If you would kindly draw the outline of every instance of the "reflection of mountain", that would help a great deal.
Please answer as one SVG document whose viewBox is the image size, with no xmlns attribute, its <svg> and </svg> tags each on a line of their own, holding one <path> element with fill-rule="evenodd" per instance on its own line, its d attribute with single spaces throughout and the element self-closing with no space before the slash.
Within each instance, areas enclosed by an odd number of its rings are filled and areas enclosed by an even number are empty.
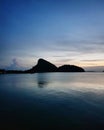
<svg viewBox="0 0 104 130">
<path fill-rule="evenodd" d="M 84 69 L 80 67 L 72 65 L 64 65 L 58 68 L 53 64 L 43 59 L 39 59 L 37 65 L 32 68 L 30 68 L 32 69 L 25 71 L 30 73 L 41 72 L 84 72 Z"/>
<path fill-rule="evenodd" d="M 38 87 L 42 88 L 47 86 L 48 82 L 48 78 L 47 75 L 43 73 L 44 74 L 37 74 L 37 81 Z"/>
</svg>

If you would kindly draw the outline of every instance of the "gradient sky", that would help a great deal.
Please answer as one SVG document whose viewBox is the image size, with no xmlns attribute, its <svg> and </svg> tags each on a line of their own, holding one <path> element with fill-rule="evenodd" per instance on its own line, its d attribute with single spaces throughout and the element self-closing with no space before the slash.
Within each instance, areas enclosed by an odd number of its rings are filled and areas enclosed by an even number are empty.
<svg viewBox="0 0 104 130">
<path fill-rule="evenodd" d="M 104 0 L 0 0 L 0 68 L 17 69 L 25 69 L 34 66 L 39 58 L 44 58 L 55 64 L 59 66 L 63 64 L 72 64 L 77 65 L 83 67 L 103 67 L 104 65 Z"/>
</svg>

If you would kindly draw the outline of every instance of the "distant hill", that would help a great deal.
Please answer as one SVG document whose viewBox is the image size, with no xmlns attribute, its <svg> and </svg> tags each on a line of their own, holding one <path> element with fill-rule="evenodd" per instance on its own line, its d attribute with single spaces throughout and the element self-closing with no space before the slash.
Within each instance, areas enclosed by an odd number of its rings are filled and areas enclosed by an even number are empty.
<svg viewBox="0 0 104 130">
<path fill-rule="evenodd" d="M 35 73 L 50 72 L 84 72 L 86 71 L 82 68 L 74 65 L 65 65 L 58 67 L 57 67 L 53 64 L 48 61 L 47 61 L 43 59 L 39 59 L 36 65 L 34 66 L 30 69 L 24 71 L 20 70 L 5 70 L 1 69 L 0 72 L 0 74 L 16 74 L 31 73 Z"/>
<path fill-rule="evenodd" d="M 25 72 L 29 73 L 33 73 L 44 72 L 84 72 L 86 71 L 82 68 L 77 66 L 71 65 L 65 65 L 61 66 L 58 68 L 53 64 L 48 61 L 47 61 L 43 59 L 39 59 L 37 65 L 30 69 Z"/>
<path fill-rule="evenodd" d="M 82 72 L 86 71 L 82 68 L 74 65 L 62 65 L 64 66 L 60 66 L 57 71 L 60 72 Z"/>
<path fill-rule="evenodd" d="M 0 69 L 0 74 L 5 74 L 5 70 L 4 69 Z"/>
<path fill-rule="evenodd" d="M 25 71 L 19 70 L 8 70 L 0 69 L 0 74 L 18 74 L 25 73 Z"/>
<path fill-rule="evenodd" d="M 40 72 L 56 72 L 57 71 L 57 67 L 53 64 L 43 59 L 39 59 L 37 65 L 30 69 L 25 72 L 27 72 L 31 73 Z"/>
</svg>

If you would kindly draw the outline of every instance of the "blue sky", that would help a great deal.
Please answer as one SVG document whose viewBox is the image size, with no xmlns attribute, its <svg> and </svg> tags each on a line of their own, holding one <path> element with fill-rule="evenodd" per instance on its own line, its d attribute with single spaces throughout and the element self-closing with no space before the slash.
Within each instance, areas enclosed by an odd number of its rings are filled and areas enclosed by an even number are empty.
<svg viewBox="0 0 104 130">
<path fill-rule="evenodd" d="M 104 66 L 104 8 L 104 0 L 0 0 L 0 58 L 0 68 L 26 69 L 36 64 L 37 60 L 40 58 L 44 58 L 59 66 L 63 64 L 72 64 L 81 66 L 85 68 L 89 68 L 92 67 L 96 68 L 101 67 L 100 68 Z"/>
</svg>

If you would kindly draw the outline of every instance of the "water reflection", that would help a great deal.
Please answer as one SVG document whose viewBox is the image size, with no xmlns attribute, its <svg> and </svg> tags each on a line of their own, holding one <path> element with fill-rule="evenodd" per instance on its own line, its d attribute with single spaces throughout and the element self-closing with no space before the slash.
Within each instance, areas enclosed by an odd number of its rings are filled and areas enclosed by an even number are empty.
<svg viewBox="0 0 104 130">
<path fill-rule="evenodd" d="M 37 129 L 38 126 L 43 127 L 39 129 L 43 129 L 49 128 L 57 129 L 61 128 L 65 129 L 69 129 L 75 127 L 80 130 L 82 129 L 86 130 L 95 129 L 98 127 L 98 130 L 101 129 L 100 126 L 104 127 L 104 76 L 102 73 L 42 73 L 36 74 L 36 73 L 32 75 L 24 75 L 26 74 L 20 75 L 1 75 L 0 78 L 0 117 L 2 120 L 0 127 L 5 126 L 9 127 L 5 129 L 10 129 L 14 124 L 14 126 L 13 130 L 14 130 L 16 125 L 17 129 Z M 21 128 L 21 123 L 23 127 L 24 128 Z M 44 88 L 45 89 L 40 89 L 40 88 Z M 34 124 L 35 121 L 35 126 Z"/>
<path fill-rule="evenodd" d="M 43 88 L 47 86 L 49 82 L 48 78 L 46 73 L 38 73 L 37 76 L 37 84 L 39 88 Z"/>
</svg>

